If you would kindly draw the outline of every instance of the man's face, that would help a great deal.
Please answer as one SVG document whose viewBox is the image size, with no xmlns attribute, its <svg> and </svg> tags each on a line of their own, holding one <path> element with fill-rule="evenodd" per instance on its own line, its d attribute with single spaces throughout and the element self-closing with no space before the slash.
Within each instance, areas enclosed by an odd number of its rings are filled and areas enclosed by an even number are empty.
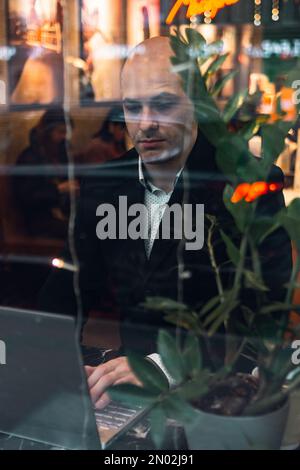
<svg viewBox="0 0 300 470">
<path fill-rule="evenodd" d="M 169 160 L 178 157 L 191 147 L 192 141 L 192 129 L 195 129 L 194 109 L 192 103 L 184 93 L 179 76 L 171 72 L 169 58 L 160 56 L 151 64 L 145 60 L 134 61 L 125 67 L 122 79 L 122 89 L 125 118 L 129 134 L 137 151 L 145 163 L 153 164 Z"/>
</svg>

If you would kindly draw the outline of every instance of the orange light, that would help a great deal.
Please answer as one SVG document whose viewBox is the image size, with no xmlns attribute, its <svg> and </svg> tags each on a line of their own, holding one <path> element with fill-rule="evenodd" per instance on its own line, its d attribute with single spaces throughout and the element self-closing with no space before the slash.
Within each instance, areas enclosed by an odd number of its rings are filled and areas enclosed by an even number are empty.
<svg viewBox="0 0 300 470">
<path fill-rule="evenodd" d="M 258 198 L 259 197 L 268 193 L 269 189 L 268 184 L 264 182 L 256 182 L 252 184 L 248 193 L 244 200 L 247 202 L 252 202 Z"/>
<path fill-rule="evenodd" d="M 214 18 L 220 9 L 224 8 L 226 6 L 234 4 L 240 0 L 176 0 L 166 20 L 166 24 L 171 24 L 181 8 L 186 5 L 188 8 L 186 17 L 190 18 L 193 16 L 204 14 L 208 12 L 210 18 Z"/>
<path fill-rule="evenodd" d="M 281 190 L 283 186 L 282 184 L 277 183 L 273 183 L 269 185 L 269 189 L 271 192 L 275 192 Z"/>
<path fill-rule="evenodd" d="M 231 201 L 232 203 L 236 203 L 240 201 L 246 197 L 251 187 L 252 186 L 248 183 L 243 183 L 239 185 L 238 185 L 232 197 Z"/>
<path fill-rule="evenodd" d="M 283 184 L 277 183 L 255 182 L 251 184 L 247 183 L 242 183 L 237 186 L 231 199 L 231 203 L 237 203 L 244 199 L 247 202 L 254 202 L 257 198 L 270 192 L 274 192 L 279 191 L 283 189 Z"/>
</svg>

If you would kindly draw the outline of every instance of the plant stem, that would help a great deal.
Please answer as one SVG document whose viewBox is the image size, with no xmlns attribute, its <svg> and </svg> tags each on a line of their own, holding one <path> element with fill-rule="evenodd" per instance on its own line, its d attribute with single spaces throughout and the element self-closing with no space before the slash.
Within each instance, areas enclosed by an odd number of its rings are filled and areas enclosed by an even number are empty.
<svg viewBox="0 0 300 470">
<path fill-rule="evenodd" d="M 216 261 L 212 240 L 214 223 L 212 221 L 208 231 L 208 239 L 207 243 L 208 247 L 209 255 L 212 267 L 215 274 L 217 288 L 221 301 L 221 303 L 224 303 L 225 298 L 224 293 L 224 291 L 220 274 L 220 271 Z"/>
<path fill-rule="evenodd" d="M 248 242 L 248 232 L 245 232 L 242 239 L 240 247 L 240 259 L 238 264 L 234 281 L 233 289 L 234 293 L 234 299 L 236 298 L 240 288 L 240 284 L 243 273 L 245 263 L 245 259 Z"/>
<path fill-rule="evenodd" d="M 260 279 L 262 278 L 262 274 L 261 265 L 257 248 L 256 248 L 254 243 L 252 239 L 250 237 L 249 242 L 250 246 L 253 265 L 253 269 L 255 273 L 259 278 Z"/>
<path fill-rule="evenodd" d="M 241 280 L 243 273 L 245 261 L 247 246 L 248 242 L 247 231 L 243 235 L 242 240 L 240 246 L 240 258 L 235 275 L 233 287 L 233 296 L 232 301 L 234 302 L 238 295 L 240 288 Z M 231 320 L 230 318 L 225 322 L 226 336 L 226 347 L 225 364 L 227 365 L 231 363 L 234 357 L 236 362 L 237 359 L 236 340 L 233 336 L 234 331 L 231 327 Z M 243 341 L 241 346 L 244 347 Z"/>
</svg>

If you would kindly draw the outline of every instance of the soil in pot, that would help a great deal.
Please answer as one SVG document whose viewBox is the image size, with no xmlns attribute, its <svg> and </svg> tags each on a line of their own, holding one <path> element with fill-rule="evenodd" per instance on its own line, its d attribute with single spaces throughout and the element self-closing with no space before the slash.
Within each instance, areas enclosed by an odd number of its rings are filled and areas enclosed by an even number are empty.
<svg viewBox="0 0 300 470">
<path fill-rule="evenodd" d="M 259 380 L 254 376 L 247 374 L 238 373 L 221 380 L 215 384 L 208 393 L 199 399 L 193 401 L 193 405 L 197 408 L 205 412 L 225 416 L 238 416 L 242 415 L 244 410 L 255 398 L 257 394 L 259 386 Z"/>
</svg>

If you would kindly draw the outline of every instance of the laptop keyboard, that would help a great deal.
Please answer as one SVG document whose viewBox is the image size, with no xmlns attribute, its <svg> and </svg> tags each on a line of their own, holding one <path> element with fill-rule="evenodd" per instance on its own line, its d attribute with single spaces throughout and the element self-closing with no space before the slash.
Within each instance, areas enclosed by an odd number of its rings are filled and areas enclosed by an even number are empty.
<svg viewBox="0 0 300 470">
<path fill-rule="evenodd" d="M 112 402 L 102 410 L 95 410 L 96 423 L 103 429 L 120 429 L 125 425 L 138 413 L 143 409 L 141 406 L 131 406 L 125 405 L 118 403 Z"/>
<path fill-rule="evenodd" d="M 0 434 L 0 451 L 5 450 L 9 451 L 10 450 L 35 450 L 39 451 L 44 450 L 62 450 L 62 447 L 56 447 L 48 444 L 44 444 L 33 440 L 20 438 L 13 435 Z"/>
</svg>

